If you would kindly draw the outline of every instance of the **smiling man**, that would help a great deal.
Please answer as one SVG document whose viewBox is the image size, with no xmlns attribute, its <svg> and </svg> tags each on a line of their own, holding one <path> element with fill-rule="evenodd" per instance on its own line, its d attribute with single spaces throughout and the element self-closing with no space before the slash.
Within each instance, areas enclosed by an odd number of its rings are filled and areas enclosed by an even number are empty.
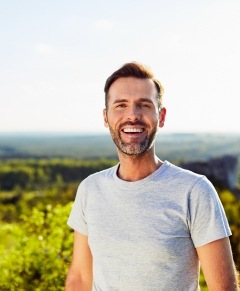
<svg viewBox="0 0 240 291">
<path fill-rule="evenodd" d="M 156 136 L 159 125 L 159 109 L 156 97 L 158 93 L 153 81 L 149 79 L 137 79 L 133 77 L 129 77 L 127 78 L 121 78 L 115 81 L 114 86 L 109 87 L 109 95 L 113 98 L 108 98 L 107 109 L 104 110 L 104 118 L 105 126 L 109 127 L 111 135 L 119 151 L 119 154 L 124 153 L 132 156 L 137 155 L 141 155 L 149 151 L 152 146 Z M 161 110 L 161 114 L 162 126 L 164 121 L 166 111 L 163 107 Z"/>
<path fill-rule="evenodd" d="M 138 63 L 127 63 L 108 78 L 105 85 L 105 108 L 103 114 L 105 126 L 109 128 L 113 140 L 117 148 L 119 159 L 118 165 L 90 176 L 80 184 L 68 223 L 74 230 L 74 240 L 73 257 L 66 281 L 66 290 L 125 291 L 190 290 L 199 290 L 199 268 L 200 262 L 210 291 L 211 290 L 237 290 L 237 276 L 228 237 L 231 234 L 223 208 L 214 187 L 204 176 L 185 170 L 158 158 L 155 153 L 154 141 L 159 128 L 164 126 L 166 111 L 162 104 L 163 87 L 148 68 Z"/>
</svg>

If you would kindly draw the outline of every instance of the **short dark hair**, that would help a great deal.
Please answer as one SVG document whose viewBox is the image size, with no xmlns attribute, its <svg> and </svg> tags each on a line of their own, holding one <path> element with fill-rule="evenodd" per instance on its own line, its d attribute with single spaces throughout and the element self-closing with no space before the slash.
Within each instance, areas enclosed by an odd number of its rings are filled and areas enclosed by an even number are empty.
<svg viewBox="0 0 240 291">
<path fill-rule="evenodd" d="M 164 91 L 163 87 L 160 82 L 160 81 L 155 78 L 153 73 L 149 68 L 142 64 L 137 62 L 132 62 L 124 64 L 120 69 L 119 69 L 112 74 L 112 75 L 107 78 L 104 89 L 105 95 L 105 103 L 106 109 L 108 106 L 108 93 L 111 86 L 116 80 L 120 78 L 133 77 L 141 79 L 151 79 L 154 83 L 156 87 L 158 94 L 157 96 L 159 109 L 163 108 L 163 103 L 162 98 Z"/>
</svg>

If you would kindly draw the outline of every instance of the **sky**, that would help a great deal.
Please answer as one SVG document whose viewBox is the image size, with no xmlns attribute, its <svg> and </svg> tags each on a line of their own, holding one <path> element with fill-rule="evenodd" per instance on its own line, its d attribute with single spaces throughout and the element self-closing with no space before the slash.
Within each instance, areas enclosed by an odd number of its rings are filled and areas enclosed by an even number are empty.
<svg viewBox="0 0 240 291">
<path fill-rule="evenodd" d="M 181 0 L 131 0 L 97 0 L 93 1 L 71 0 L 43 0 L 39 1 L 25 0 L 0 0 L 0 132 L 37 132 L 100 133 L 109 131 L 103 126 L 102 110 L 104 106 L 104 85 L 106 78 L 125 63 L 131 61 L 137 61 L 149 66 L 164 86 L 164 104 L 167 109 L 167 116 L 163 132 L 221 132 L 240 133 L 240 115 L 239 110 L 240 86 L 240 0 Z"/>
</svg>

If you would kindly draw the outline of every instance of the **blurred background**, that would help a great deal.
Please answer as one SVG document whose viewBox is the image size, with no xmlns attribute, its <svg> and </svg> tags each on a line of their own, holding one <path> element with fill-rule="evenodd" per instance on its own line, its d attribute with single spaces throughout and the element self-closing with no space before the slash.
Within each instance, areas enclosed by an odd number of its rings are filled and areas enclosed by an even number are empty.
<svg viewBox="0 0 240 291">
<path fill-rule="evenodd" d="M 0 267 L 1 271 L 0 290 L 63 290 L 66 273 L 71 256 L 72 232 L 65 224 L 79 183 L 88 175 L 117 163 L 116 151 L 107 130 L 103 127 L 102 112 L 104 105 L 104 84 L 107 77 L 126 62 L 138 61 L 150 67 L 165 88 L 164 101 L 168 113 L 164 128 L 160 130 L 156 143 L 156 150 L 159 157 L 208 176 L 216 188 L 224 206 L 233 233 L 231 240 L 235 262 L 240 269 L 240 196 L 239 192 L 240 170 L 239 162 L 240 152 L 240 122 L 238 100 L 240 93 L 239 79 L 240 73 L 240 2 L 236 0 L 168 1 L 163 0 L 101 1 L 63 0 L 37 1 L 0 1 L 0 162 Z M 201 277 L 202 290 L 207 290 L 203 277 Z"/>
</svg>

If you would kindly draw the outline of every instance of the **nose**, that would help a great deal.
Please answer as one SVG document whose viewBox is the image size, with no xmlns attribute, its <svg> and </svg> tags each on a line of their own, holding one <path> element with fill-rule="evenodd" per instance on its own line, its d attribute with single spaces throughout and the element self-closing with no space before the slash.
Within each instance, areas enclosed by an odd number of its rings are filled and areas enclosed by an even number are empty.
<svg viewBox="0 0 240 291">
<path fill-rule="evenodd" d="M 141 115 L 140 111 L 138 107 L 139 106 L 132 105 L 134 106 L 129 106 L 127 113 L 127 119 L 131 121 L 135 121 L 140 119 Z"/>
</svg>

